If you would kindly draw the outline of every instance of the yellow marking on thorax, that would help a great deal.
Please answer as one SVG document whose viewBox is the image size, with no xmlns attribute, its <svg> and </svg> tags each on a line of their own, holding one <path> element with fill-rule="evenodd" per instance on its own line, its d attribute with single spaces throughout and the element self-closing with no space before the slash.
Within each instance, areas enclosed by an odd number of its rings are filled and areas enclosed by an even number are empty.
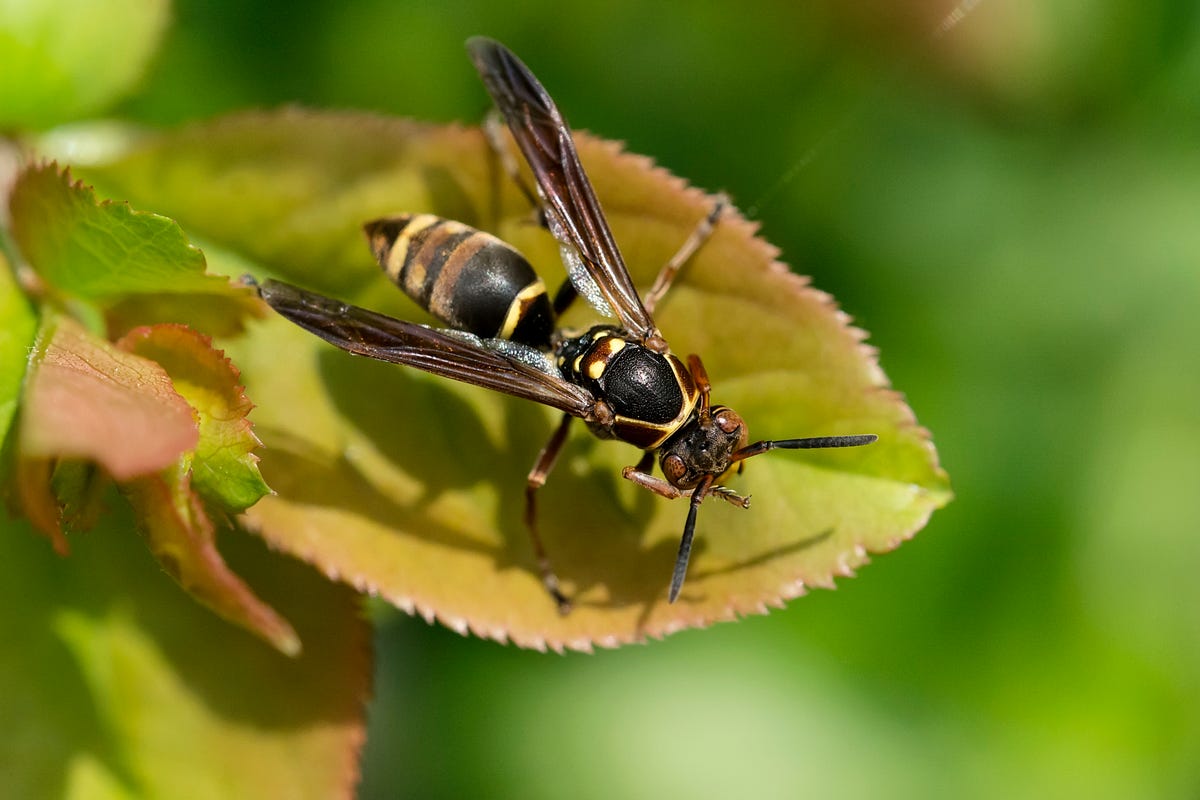
<svg viewBox="0 0 1200 800">
<path fill-rule="evenodd" d="M 622 338 L 610 335 L 606 335 L 604 339 L 598 342 L 589 353 L 586 369 L 586 375 L 593 380 L 599 380 L 612 357 L 626 346 L 627 342 Z M 601 339 L 597 335 L 594 339 Z"/>
</svg>

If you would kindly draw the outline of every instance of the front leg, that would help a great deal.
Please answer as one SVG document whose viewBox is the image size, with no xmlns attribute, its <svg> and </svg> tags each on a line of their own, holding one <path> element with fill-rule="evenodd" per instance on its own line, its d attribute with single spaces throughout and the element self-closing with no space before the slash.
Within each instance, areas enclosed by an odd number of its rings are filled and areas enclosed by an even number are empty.
<svg viewBox="0 0 1200 800">
<path fill-rule="evenodd" d="M 750 496 L 743 496 L 722 485 L 714 485 L 710 493 L 714 496 L 724 500 L 737 507 L 745 509 L 749 509 L 750 505 Z"/>
<path fill-rule="evenodd" d="M 642 457 L 637 465 L 625 467 L 622 472 L 622 477 L 667 499 L 676 499 L 685 495 L 682 491 L 665 480 L 652 476 L 649 471 L 653 468 L 653 452 L 648 450 L 644 452 Z"/>
<path fill-rule="evenodd" d="M 665 480 L 649 474 L 650 464 L 645 463 L 651 459 L 643 458 L 643 462 L 636 466 L 625 467 L 622 472 L 622 477 L 667 499 L 677 499 L 681 497 L 689 497 L 694 493 L 694 489 L 682 490 Z M 708 493 L 740 508 L 747 509 L 751 506 L 749 496 L 743 496 L 722 485 L 713 485 Z"/>
<path fill-rule="evenodd" d="M 628 466 L 623 469 L 622 477 L 667 499 L 676 499 L 685 495 L 683 491 L 661 478 L 656 477 L 636 467 Z"/>
</svg>

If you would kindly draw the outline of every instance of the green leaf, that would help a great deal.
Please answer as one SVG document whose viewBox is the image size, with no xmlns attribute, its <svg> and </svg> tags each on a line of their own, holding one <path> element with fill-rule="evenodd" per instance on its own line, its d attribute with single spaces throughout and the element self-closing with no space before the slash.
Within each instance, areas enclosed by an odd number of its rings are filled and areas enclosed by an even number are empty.
<svg viewBox="0 0 1200 800">
<path fill-rule="evenodd" d="M 278 557 L 246 534 L 224 536 L 221 544 L 235 567 L 293 621 L 308 647 L 301 658 L 287 658 L 219 619 L 187 598 L 149 557 L 132 530 L 132 516 L 119 504 L 93 534 L 75 540 L 71 558 L 57 558 L 19 522 L 0 520 L 0 637 L 13 645 L 0 650 L 0 717 L 7 727 L 0 741 L 1 784 L 6 797 L 49 798 L 142 797 L 149 798 L 298 797 L 346 797 L 352 795 L 364 726 L 362 705 L 370 687 L 370 636 L 353 592 L 292 559 Z"/>
<path fill-rule="evenodd" d="M 5 255 L 0 251 L 0 320 L 4 320 L 0 327 L 0 451 L 5 442 L 17 408 L 20 393 L 37 327 L 37 319 L 27 300 L 17 285 Z M 4 465 L 0 462 L 0 477 Z"/>
<path fill-rule="evenodd" d="M 170 375 L 174 388 L 196 412 L 199 422 L 199 440 L 190 461 L 192 487 L 208 502 L 227 512 L 242 512 L 271 490 L 263 481 L 257 465 L 258 459 L 253 452 L 260 444 L 246 416 L 252 407 L 239 384 L 239 373 L 224 355 L 211 347 L 211 339 L 180 325 L 161 325 L 139 328 L 124 337 L 118 346 L 157 363 Z"/>
<path fill-rule="evenodd" d="M 25 2 L 0 2 L 0 128 L 42 128 L 99 112 L 126 92 L 140 78 L 163 33 L 171 11 L 169 0 L 110 0 L 101 4 L 84 0 L 40 0 Z"/>
<path fill-rule="evenodd" d="M 846 451 L 773 453 L 750 462 L 731 488 L 755 496 L 749 511 L 710 501 L 702 510 L 689 580 L 678 603 L 666 603 L 666 588 L 687 509 L 634 487 L 619 476 L 641 454 L 624 444 L 597 441 L 578 425 L 538 501 L 546 548 L 577 608 L 561 618 L 542 588 L 522 520 L 525 476 L 555 423 L 549 410 L 406 369 L 350 357 L 277 318 L 226 346 L 241 368 L 266 448 L 262 469 L 279 496 L 265 497 L 246 516 L 272 545 L 311 561 L 325 571 L 457 630 L 545 649 L 606 647 L 761 611 L 835 579 L 913 535 L 951 494 L 926 433 L 888 383 L 863 337 L 829 299 L 775 261 L 775 250 L 754 236 L 754 226 L 730 212 L 659 308 L 658 323 L 677 353 L 701 352 L 719 401 L 740 411 L 755 439 L 875 432 L 878 444 Z M 477 130 L 426 127 L 363 116 L 290 112 L 247 114 L 151 138 L 127 156 L 90 173 L 108 189 L 170 213 L 198 235 L 308 287 L 409 319 L 428 319 L 389 284 L 372 262 L 360 232 L 362 221 L 396 211 L 433 212 L 490 230 L 522 249 L 552 286 L 563 279 L 556 243 L 533 223 L 530 207 L 503 176 Z M 578 146 L 638 286 L 644 288 L 710 208 L 713 200 L 615 145 L 580 135 Z M 596 318 L 579 302 L 564 322 L 584 326 Z"/>
<path fill-rule="evenodd" d="M 71 181 L 69 171 L 61 171 L 51 163 L 25 169 L 19 176 L 10 199 L 13 236 L 33 271 L 55 291 L 90 301 L 112 301 L 134 293 L 200 293 L 233 296 L 245 293 L 224 279 L 206 275 L 204 255 L 191 245 L 176 222 L 156 214 L 133 211 L 127 203 L 98 202 L 92 189 Z"/>
</svg>

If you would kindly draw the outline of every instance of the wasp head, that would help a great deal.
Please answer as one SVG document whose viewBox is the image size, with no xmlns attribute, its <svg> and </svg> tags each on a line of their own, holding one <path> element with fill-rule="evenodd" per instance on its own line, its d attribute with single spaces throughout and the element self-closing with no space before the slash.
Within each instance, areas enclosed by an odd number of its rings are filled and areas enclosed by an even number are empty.
<svg viewBox="0 0 1200 800">
<path fill-rule="evenodd" d="M 661 446 L 660 453 L 660 465 L 666 479 L 675 487 L 687 490 L 695 487 L 707 476 L 718 477 L 726 472 L 733 461 L 732 455 L 747 443 L 747 428 L 741 417 L 729 407 L 715 405 L 709 408 L 701 408 L 692 419 Z"/>
</svg>

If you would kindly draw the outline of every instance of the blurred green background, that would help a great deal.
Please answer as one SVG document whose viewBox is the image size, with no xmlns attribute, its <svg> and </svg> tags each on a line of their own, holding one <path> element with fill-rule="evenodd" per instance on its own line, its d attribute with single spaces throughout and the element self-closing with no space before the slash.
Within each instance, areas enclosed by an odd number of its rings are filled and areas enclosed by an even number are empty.
<svg viewBox="0 0 1200 800">
<path fill-rule="evenodd" d="M 363 797 L 1200 797 L 1200 101 L 1200 7 L 1192 0 L 982 1 L 957 25 L 937 34 L 951 2 L 576 3 L 572 2 L 182 2 L 149 77 L 116 112 L 145 122 L 169 124 L 239 108 L 287 103 L 376 110 L 428 120 L 478 122 L 489 105 L 462 48 L 468 35 L 484 33 L 507 43 L 539 74 L 574 126 L 620 140 L 705 189 L 728 191 L 795 268 L 836 297 L 881 351 L 882 365 L 933 435 L 958 496 L 916 539 L 838 586 L 764 617 L 596 656 L 547 656 L 469 639 L 378 608 L 377 665 Z"/>
</svg>

